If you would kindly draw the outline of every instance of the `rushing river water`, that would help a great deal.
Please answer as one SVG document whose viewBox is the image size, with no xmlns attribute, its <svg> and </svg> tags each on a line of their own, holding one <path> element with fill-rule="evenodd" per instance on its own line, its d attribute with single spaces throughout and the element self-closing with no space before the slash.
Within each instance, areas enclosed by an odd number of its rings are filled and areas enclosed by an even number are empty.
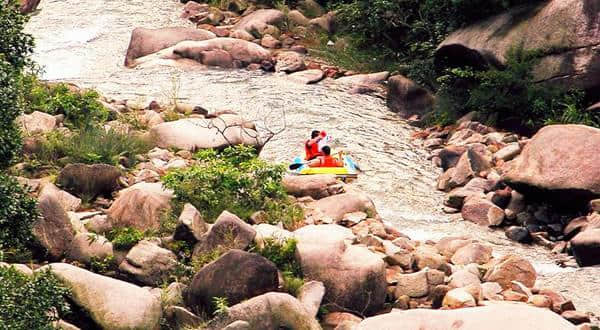
<svg viewBox="0 0 600 330">
<path fill-rule="evenodd" d="M 496 254 L 514 253 L 528 257 L 534 264 L 540 275 L 538 284 L 556 289 L 573 299 L 578 309 L 600 313 L 600 268 L 559 268 L 555 262 L 555 257 L 543 248 L 526 246 L 508 241 L 501 231 L 492 231 L 441 213 L 443 195 L 435 189 L 435 180 L 439 173 L 426 158 L 426 152 L 409 137 L 415 130 L 386 109 L 384 101 L 374 97 L 348 94 L 344 88 L 328 81 L 317 85 L 302 85 L 289 81 L 282 75 L 248 71 L 198 68 L 183 70 L 165 66 L 159 66 L 128 69 L 122 65 L 132 29 L 136 27 L 154 28 L 172 26 L 184 26 L 188 23 L 178 18 L 182 5 L 174 0 L 42 0 L 39 12 L 32 18 L 26 29 L 36 38 L 35 60 L 44 67 L 44 79 L 72 82 L 82 87 L 95 88 L 106 96 L 119 100 L 125 99 L 146 105 L 151 99 L 166 103 L 175 96 L 182 102 L 200 105 L 210 110 L 232 109 L 249 118 L 260 117 L 278 117 L 274 124 L 281 123 L 281 114 L 285 113 L 286 130 L 267 145 L 261 156 L 279 162 L 287 162 L 302 151 L 302 143 L 312 129 L 323 129 L 335 138 L 336 146 L 349 150 L 364 172 L 355 183 L 371 196 L 384 219 L 396 225 L 401 231 L 415 239 L 436 239 L 451 235 L 469 235 L 492 244 Z"/>
</svg>

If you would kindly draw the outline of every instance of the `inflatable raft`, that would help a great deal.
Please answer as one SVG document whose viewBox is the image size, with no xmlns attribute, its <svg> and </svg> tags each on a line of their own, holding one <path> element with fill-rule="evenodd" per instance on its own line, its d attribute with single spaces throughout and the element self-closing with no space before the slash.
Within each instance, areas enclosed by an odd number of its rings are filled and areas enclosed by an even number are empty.
<svg viewBox="0 0 600 330">
<path fill-rule="evenodd" d="M 334 174 L 336 177 L 344 179 L 350 178 L 352 179 L 357 178 L 359 170 L 357 165 L 351 157 L 347 155 L 343 156 L 344 163 L 344 167 L 310 167 L 305 164 L 294 170 L 291 170 L 291 173 L 297 175 L 304 175 L 327 174 Z M 296 157 L 292 164 L 301 164 L 305 162 L 302 157 Z"/>
</svg>

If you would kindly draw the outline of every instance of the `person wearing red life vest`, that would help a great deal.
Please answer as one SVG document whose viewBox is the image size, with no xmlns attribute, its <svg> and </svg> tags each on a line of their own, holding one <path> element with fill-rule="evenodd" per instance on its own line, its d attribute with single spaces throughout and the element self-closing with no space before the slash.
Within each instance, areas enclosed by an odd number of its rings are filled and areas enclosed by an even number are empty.
<svg viewBox="0 0 600 330">
<path fill-rule="evenodd" d="M 344 164 L 342 160 L 331 156 L 331 150 L 329 146 L 324 146 L 322 149 L 323 155 L 316 158 L 312 160 L 307 163 L 309 167 L 343 167 Z"/>
<path fill-rule="evenodd" d="M 305 142 L 305 151 L 306 155 L 305 160 L 309 161 L 315 159 L 319 156 L 322 156 L 323 154 L 319 149 L 319 143 L 326 135 L 326 133 L 315 130 L 311 134 L 311 139 Z"/>
</svg>

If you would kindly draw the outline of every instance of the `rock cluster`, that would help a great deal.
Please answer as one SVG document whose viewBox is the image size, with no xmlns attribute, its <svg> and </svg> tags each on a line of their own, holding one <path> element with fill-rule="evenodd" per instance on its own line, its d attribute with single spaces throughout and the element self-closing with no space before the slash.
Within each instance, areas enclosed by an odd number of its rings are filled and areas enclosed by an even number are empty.
<svg viewBox="0 0 600 330">
<path fill-rule="evenodd" d="M 445 171 L 438 179 L 438 189 L 446 192 L 445 211 L 449 213 L 461 212 L 462 219 L 486 226 L 504 227 L 508 238 L 522 243 L 537 242 L 557 252 L 570 251 L 580 266 L 600 264 L 597 252 L 600 241 L 598 215 L 595 207 L 599 193 L 597 189 L 598 175 L 597 162 L 590 152 L 600 141 L 600 130 L 582 125 L 555 125 L 544 127 L 530 139 L 513 134 L 495 131 L 490 127 L 465 119 L 455 127 L 427 129 L 416 135 L 425 139 L 423 145 L 431 150 L 431 160 Z M 581 157 L 588 153 L 590 157 Z"/>
</svg>

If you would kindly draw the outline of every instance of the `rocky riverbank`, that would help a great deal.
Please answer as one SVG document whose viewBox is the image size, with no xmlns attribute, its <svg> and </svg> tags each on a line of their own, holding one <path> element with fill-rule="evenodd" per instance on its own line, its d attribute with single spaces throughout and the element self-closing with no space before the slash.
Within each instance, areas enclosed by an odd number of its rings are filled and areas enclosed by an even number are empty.
<svg viewBox="0 0 600 330">
<path fill-rule="evenodd" d="M 370 141 L 370 147 L 361 146 L 359 142 L 349 142 L 362 162 L 368 164 L 365 175 L 357 182 L 357 186 L 366 188 L 368 196 L 372 198 L 383 216 L 377 216 L 377 211 L 366 211 L 365 204 L 369 210 L 374 209 L 367 197 L 350 186 L 345 186 L 332 182 L 330 178 L 321 178 L 312 184 L 310 196 L 318 200 L 314 201 L 304 196 L 303 187 L 309 183 L 288 183 L 288 192 L 296 194 L 299 200 L 306 208 L 308 225 L 291 233 L 264 224 L 254 225 L 252 229 L 226 214 L 216 222 L 231 223 L 239 227 L 244 234 L 243 241 L 254 241 L 257 245 L 261 243 L 260 236 L 273 236 L 270 232 L 278 232 L 275 238 L 282 236 L 298 239 L 296 256 L 304 272 L 312 275 L 304 277 L 307 282 L 296 298 L 284 293 L 264 293 L 268 291 L 280 291 L 281 278 L 267 283 L 256 283 L 261 288 L 239 288 L 240 291 L 231 293 L 230 304 L 239 301 L 237 297 L 252 298 L 246 301 L 228 308 L 228 314 L 219 316 L 207 325 L 216 328 L 221 328 L 235 320 L 243 320 L 254 326 L 260 321 L 269 323 L 257 325 L 258 329 L 282 323 L 290 327 L 309 328 L 318 326 L 314 318 L 318 305 L 324 305 L 330 313 L 321 312 L 319 319 L 325 327 L 328 323 L 332 327 L 346 320 L 350 323 L 361 322 L 360 328 L 381 328 L 401 317 L 403 322 L 410 318 L 415 318 L 415 327 L 433 325 L 429 324 L 418 324 L 418 319 L 427 318 L 428 311 L 404 312 L 397 315 L 391 313 L 383 317 L 375 317 L 360 321 L 361 318 L 375 312 L 392 308 L 421 307 L 426 308 L 442 306 L 451 307 L 490 304 L 490 298 L 494 299 L 528 301 L 533 304 L 549 307 L 548 298 L 552 301 L 552 309 L 575 322 L 586 319 L 581 313 L 566 312 L 571 309 L 567 299 L 555 294 L 563 284 L 553 283 L 554 291 L 540 288 L 523 288 L 532 286 L 531 279 L 515 278 L 520 284 L 500 285 L 501 291 L 485 297 L 483 289 L 494 286 L 497 291 L 498 287 L 491 282 L 489 272 L 497 265 L 502 265 L 502 255 L 498 255 L 496 247 L 493 257 L 489 249 L 487 236 L 477 242 L 470 238 L 449 239 L 447 233 L 454 233 L 459 226 L 452 225 L 434 240 L 420 239 L 408 239 L 389 225 L 400 223 L 405 225 L 400 231 L 405 229 L 409 232 L 415 228 L 406 218 L 413 218 L 417 221 L 423 220 L 423 216 L 438 220 L 446 219 L 434 209 L 438 200 L 434 192 L 425 187 L 432 183 L 427 181 L 436 171 L 411 163 L 424 160 L 419 150 L 413 151 L 413 146 L 404 141 L 412 131 L 390 116 L 380 113 L 379 104 L 356 95 L 353 102 L 336 102 L 337 88 L 312 87 L 308 89 L 293 86 L 284 90 L 290 90 L 289 98 L 280 105 L 296 107 L 290 99 L 295 99 L 293 93 L 299 90 L 303 93 L 299 98 L 307 101 L 308 95 L 317 100 L 317 105 L 308 105 L 309 110 L 293 108 L 291 120 L 295 121 L 288 130 L 274 140 L 273 144 L 265 146 L 264 157 L 286 161 L 295 149 L 289 146 L 289 140 L 301 141 L 310 125 L 323 125 L 324 112 L 331 111 L 331 122 L 324 128 L 329 131 L 346 124 L 346 130 L 351 132 L 336 132 L 340 140 L 357 141 Z M 92 226 L 93 230 L 85 229 L 90 232 L 106 230 L 96 226 L 106 225 L 111 213 L 129 223 L 136 223 L 136 218 L 151 219 L 150 223 L 142 223 L 139 227 L 155 224 L 161 220 L 156 217 L 155 210 L 165 205 L 165 201 L 174 196 L 168 191 L 163 191 L 157 181 L 168 169 L 193 166 L 196 162 L 185 150 L 176 153 L 163 149 L 156 149 L 139 158 L 143 164 L 118 181 L 120 186 L 111 189 L 123 190 L 116 199 L 99 200 L 100 204 L 91 211 L 99 211 L 99 214 L 79 214 L 78 218 L 88 223 L 87 227 Z M 279 95 L 284 87 L 275 87 L 279 84 L 284 84 L 287 80 L 270 78 L 261 76 L 255 79 L 248 78 L 239 73 L 228 71 L 224 74 L 214 71 L 199 71 L 217 83 L 229 83 L 224 86 L 220 85 L 223 89 L 232 88 L 232 94 L 201 91 L 199 100 L 196 88 L 200 88 L 198 81 L 183 75 L 182 81 L 184 86 L 178 98 L 184 98 L 195 104 L 210 105 L 215 109 L 232 107 L 239 111 L 251 105 L 257 105 L 252 89 L 239 90 L 238 81 L 246 84 L 250 81 L 257 86 L 263 86 L 262 94 L 269 88 L 276 89 Z M 157 278 L 161 279 L 179 257 L 168 252 L 169 238 L 159 240 L 150 239 L 121 253 L 115 253 L 113 248 L 113 255 L 120 261 L 117 273 L 110 275 L 117 277 L 118 281 L 132 282 L 138 286 L 156 282 Z M 128 106 L 134 102 L 109 102 L 107 106 L 117 112 L 136 112 L 146 125 L 159 127 L 150 131 L 161 132 L 165 126 L 168 133 L 153 136 L 175 136 L 171 141 L 182 142 L 175 147 L 185 149 L 185 145 L 205 147 L 203 139 L 192 140 L 184 131 L 186 122 L 177 124 L 161 124 L 169 115 L 159 107 L 133 110 Z M 158 71 L 147 64 L 142 65 L 126 73 L 117 72 L 99 85 L 113 95 L 123 94 L 133 99 L 137 93 L 151 98 L 158 93 L 155 85 L 149 90 L 150 82 L 133 81 L 136 76 L 142 74 L 146 81 L 153 77 L 160 77 Z M 476 308 L 472 314 L 468 309 L 461 309 L 457 312 L 442 311 L 441 322 L 450 324 L 459 320 L 472 327 L 482 327 L 480 320 L 492 321 L 492 316 L 510 313 L 514 315 L 536 313 L 529 307 L 494 307 Z M 242 261 L 256 266 L 256 272 L 264 275 L 263 277 L 272 279 L 276 270 L 252 251 L 245 253 L 234 251 L 223 256 L 209 268 L 201 270 L 193 276 L 214 279 L 214 274 L 225 267 L 233 267 Z M 197 289 L 189 288 L 180 295 L 174 294 L 180 302 L 163 309 L 164 316 L 173 322 L 188 322 L 180 319 L 186 319 L 192 323 L 201 321 L 188 314 L 196 306 L 205 304 L 210 299 L 202 296 L 209 289 L 200 285 Z M 151 297 L 139 290 L 135 290 L 128 286 L 131 290 L 131 297 L 139 295 L 140 299 L 131 299 L 144 306 L 136 305 L 137 314 L 123 308 L 122 318 L 130 315 L 134 322 L 151 322 L 139 324 L 144 327 L 151 327 L 157 319 L 160 308 L 156 305 L 158 290 L 154 289 L 155 296 Z M 483 257 L 475 262 L 478 266 L 473 265 L 467 266 L 461 265 L 454 256 L 454 251 L 445 251 L 443 247 L 444 241 L 458 246 L 469 245 L 470 250 L 476 247 L 476 254 L 483 251 Z M 99 305 L 95 302 L 89 303 L 84 298 L 78 299 L 77 304 L 89 312 L 97 324 L 105 308 L 116 308 L 109 303 Z M 549 321 L 547 327 L 568 328 L 568 324 L 555 315 L 545 311 L 539 317 Z M 69 274 L 75 274 L 81 270 L 63 265 L 56 265 L 56 274 L 67 283 L 72 283 Z M 245 61 L 218 51 L 219 63 L 236 67 Z M 209 226 L 198 221 L 192 209 L 192 217 L 182 215 L 181 224 L 195 224 L 195 228 L 202 228 L 206 230 Z M 461 276 L 467 277 L 473 282 L 459 290 L 458 286 L 451 281 Z M 353 281 L 342 281 L 348 273 L 352 274 L 363 269 L 371 276 L 356 278 L 352 276 Z M 389 186 L 395 190 L 402 188 L 399 199 L 382 192 L 382 188 Z M 207 231 L 192 236 L 203 241 L 214 241 L 210 233 L 213 227 Z M 84 239 L 89 233 L 80 236 L 76 244 L 77 233 L 71 246 L 82 246 L 93 245 Z M 220 288 L 215 284 L 215 290 L 204 296 L 213 296 L 230 292 L 230 288 L 224 286 Z M 152 201 L 152 208 L 129 208 L 146 200 Z M 323 258 L 331 258 L 333 263 L 339 263 L 338 267 L 329 267 L 323 269 Z M 81 271 L 81 274 L 72 276 L 90 277 L 90 284 L 103 279 Z M 274 106 L 272 97 L 259 97 L 261 105 Z M 366 119 L 373 122 L 360 125 L 351 130 L 347 125 Z M 531 264 L 519 257 L 518 264 L 525 263 L 529 276 L 537 271 L 531 272 Z M 168 292 L 184 289 L 178 284 L 171 284 Z M 107 244 L 102 244 L 101 256 L 108 256 Z M 414 287 L 401 286 L 401 282 L 419 286 L 414 294 Z M 515 327 L 532 328 L 531 324 L 514 324 Z M 139 90 L 127 85 L 128 81 L 141 86 Z M 502 252 L 517 248 L 509 245 L 500 249 Z M 102 306 L 102 313 L 96 313 L 93 306 Z M 165 265 L 166 269 L 152 267 L 153 263 Z M 197 109 L 196 118 L 202 120 L 201 109 Z M 191 298 L 193 290 L 197 290 L 199 298 Z M 189 67 L 185 70 L 191 75 L 198 75 L 198 71 L 188 71 Z M 280 319 L 282 309 L 286 311 L 285 316 L 291 317 Z M 384 157 L 386 150 L 397 155 Z M 268 315 L 259 321 L 254 318 L 258 315 Z M 161 147 L 165 148 L 173 146 L 163 141 Z M 358 111 L 371 108 L 369 115 Z M 65 260 L 73 260 L 78 253 L 74 253 Z M 221 55 L 227 59 L 231 56 L 231 61 L 222 62 Z M 65 245 L 65 251 L 75 250 L 75 248 Z M 582 290 L 578 287 L 569 289 L 578 293 Z M 95 85 L 93 78 L 84 85 Z M 263 65 L 262 60 L 258 64 L 269 69 L 268 62 Z M 250 316 L 248 310 L 261 311 Z M 117 284 L 107 279 L 109 287 Z M 120 66 L 123 59 L 122 55 L 117 58 Z M 131 190 L 121 189 L 127 186 L 136 187 Z M 82 290 L 86 290 L 88 284 L 81 284 Z M 468 227 L 468 231 L 477 232 L 473 227 Z M 575 303 L 583 312 L 588 310 Z M 213 99 L 223 95 L 222 100 L 217 101 Z M 244 327 L 246 323 L 238 322 L 238 326 Z M 146 182 L 154 185 L 135 185 Z M 260 85 L 262 79 L 269 86 Z M 82 256 L 81 263 L 86 264 L 86 259 Z M 306 60 L 305 66 L 310 66 L 310 60 Z M 328 69 L 321 67 L 321 71 L 327 73 Z M 331 249 L 322 249 L 323 243 Z M 83 77 L 75 77 L 79 80 L 90 79 Z M 124 54 L 126 44 L 120 49 Z M 242 282 L 239 278 L 228 280 Z M 246 249 L 248 245 L 243 245 L 238 248 Z M 435 326 L 448 327 L 445 323 Z M 352 261 L 361 260 L 358 265 Z M 88 44 L 93 44 L 96 40 L 91 40 Z M 327 111 L 317 106 L 325 106 Z M 406 262 L 398 265 L 398 260 Z M 513 264 L 508 261 L 508 269 Z M 363 291 L 364 286 L 371 289 Z M 307 281 L 314 280 L 323 284 Z M 535 277 L 544 277 L 540 273 Z M 291 309 L 295 313 L 286 313 Z M 320 192 L 313 196 L 313 191 Z M 451 292 L 448 299 L 443 299 Z M 341 312 L 334 312 L 338 307 Z M 404 178 L 398 181 L 397 176 Z M 188 312 L 182 309 L 187 306 Z M 388 221 L 382 223 L 382 218 Z M 437 225 L 431 224 L 432 229 Z M 339 76 L 339 72 L 332 75 Z M 252 231 L 258 233 L 253 236 Z M 535 267 L 534 260 L 530 259 Z M 164 290 L 160 297 L 165 295 Z M 129 305 L 130 300 L 125 300 Z M 393 127 L 389 127 L 391 121 Z"/>
</svg>

